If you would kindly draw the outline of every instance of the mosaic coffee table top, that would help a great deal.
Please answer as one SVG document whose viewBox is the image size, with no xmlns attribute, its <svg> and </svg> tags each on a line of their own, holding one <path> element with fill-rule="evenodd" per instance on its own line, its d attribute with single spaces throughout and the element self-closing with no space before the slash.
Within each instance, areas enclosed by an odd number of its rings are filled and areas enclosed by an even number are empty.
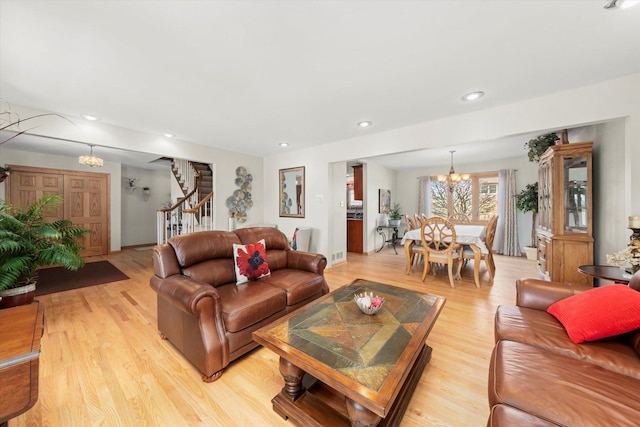
<svg viewBox="0 0 640 427">
<path fill-rule="evenodd" d="M 333 371 L 332 378 L 341 377 L 340 382 L 348 387 L 364 386 L 372 394 L 380 393 L 389 394 L 413 363 L 444 304 L 444 298 L 359 279 L 351 284 L 338 289 L 312 304 L 255 333 L 270 343 L 269 347 L 294 364 L 317 378 L 327 374 L 327 368 Z M 385 303 L 376 315 L 362 314 L 353 299 L 355 293 L 372 292 L 385 298 Z M 316 372 L 310 372 L 306 362 L 311 359 L 317 362 Z M 385 384 L 392 377 L 392 384 Z M 383 393 L 386 386 L 391 388 Z"/>
</svg>

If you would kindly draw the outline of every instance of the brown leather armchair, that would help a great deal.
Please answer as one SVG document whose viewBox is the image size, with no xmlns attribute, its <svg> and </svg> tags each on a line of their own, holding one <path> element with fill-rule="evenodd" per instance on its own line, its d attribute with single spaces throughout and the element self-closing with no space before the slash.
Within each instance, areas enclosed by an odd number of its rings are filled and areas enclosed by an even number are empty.
<svg viewBox="0 0 640 427">
<path fill-rule="evenodd" d="M 487 425 L 492 427 L 524 425 L 531 426 L 636 426 L 640 415 L 640 404 L 637 398 L 640 393 L 640 329 L 621 335 L 605 339 L 575 344 L 570 340 L 563 326 L 545 310 L 553 303 L 588 289 L 583 285 L 527 279 L 516 282 L 517 295 L 516 306 L 500 306 L 496 312 L 495 325 L 496 344 L 490 361 L 488 395 L 491 412 Z M 640 273 L 635 274 L 628 286 L 640 291 Z"/>
<path fill-rule="evenodd" d="M 252 332 L 261 327 L 329 292 L 324 273 L 327 261 L 323 255 L 295 251 L 290 248 L 286 236 L 279 230 L 269 227 L 237 229 L 233 232 L 219 231 L 206 231 L 177 236 L 170 239 L 168 243 L 154 247 L 153 254 L 154 275 L 150 279 L 151 287 L 158 293 L 158 328 L 163 338 L 167 339 L 195 366 L 199 369 L 205 382 L 215 381 L 230 362 L 258 346 L 252 339 Z M 271 275 L 258 280 L 236 285 L 233 255 L 233 244 L 248 244 L 256 242 L 265 238 L 266 255 Z"/>
</svg>

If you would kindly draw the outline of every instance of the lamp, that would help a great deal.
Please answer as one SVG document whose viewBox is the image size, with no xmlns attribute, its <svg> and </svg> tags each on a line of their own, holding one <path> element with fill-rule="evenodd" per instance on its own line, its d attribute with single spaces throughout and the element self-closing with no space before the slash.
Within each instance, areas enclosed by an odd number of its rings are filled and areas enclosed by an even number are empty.
<svg viewBox="0 0 640 427">
<path fill-rule="evenodd" d="M 437 181 L 443 183 L 448 181 L 448 187 L 450 192 L 453 192 L 456 184 L 463 180 L 466 181 L 470 179 L 470 174 L 460 174 L 456 173 L 453 164 L 453 154 L 456 150 L 450 150 L 451 156 L 451 165 L 450 170 L 448 175 L 437 175 Z"/>
<path fill-rule="evenodd" d="M 103 165 L 103 159 L 93 155 L 93 145 L 90 145 L 90 155 L 81 155 L 79 158 L 79 162 L 80 164 L 92 167 L 102 167 Z"/>
</svg>

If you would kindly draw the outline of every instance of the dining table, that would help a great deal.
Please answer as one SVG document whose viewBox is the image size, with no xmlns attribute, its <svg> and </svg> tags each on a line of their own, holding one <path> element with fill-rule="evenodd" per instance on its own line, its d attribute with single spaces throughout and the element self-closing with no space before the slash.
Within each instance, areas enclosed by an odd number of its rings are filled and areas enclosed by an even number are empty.
<svg viewBox="0 0 640 427">
<path fill-rule="evenodd" d="M 454 228 L 456 233 L 456 243 L 469 246 L 474 254 L 474 280 L 476 287 L 480 287 L 479 272 L 480 262 L 482 258 L 482 254 L 488 252 L 485 242 L 486 232 L 486 228 L 484 225 L 462 224 L 454 224 Z M 411 263 L 411 247 L 414 241 L 421 243 L 421 228 L 406 231 L 400 243 L 403 244 L 406 258 L 406 272 L 410 271 Z"/>
</svg>

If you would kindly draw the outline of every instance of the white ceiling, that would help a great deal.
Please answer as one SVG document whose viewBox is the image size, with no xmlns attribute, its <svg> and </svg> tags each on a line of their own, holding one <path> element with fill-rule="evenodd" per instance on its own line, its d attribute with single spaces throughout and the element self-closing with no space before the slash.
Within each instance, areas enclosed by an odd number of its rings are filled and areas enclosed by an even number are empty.
<svg viewBox="0 0 640 427">
<path fill-rule="evenodd" d="M 34 1 L 0 0 L 0 98 L 10 103 L 76 117 L 86 113 L 99 116 L 103 123 L 154 133 L 171 132 L 181 140 L 257 155 L 279 154 L 278 142 L 288 141 L 292 150 L 501 105 L 640 72 L 640 7 L 604 10 L 605 1 L 545 0 L 494 1 L 267 1 Z M 474 90 L 485 90 L 486 96 L 472 103 L 461 102 L 461 95 Z M 360 120 L 373 120 L 373 126 L 363 130 L 355 125 Z M 519 140 L 516 149 L 522 153 L 524 141 Z"/>
</svg>

